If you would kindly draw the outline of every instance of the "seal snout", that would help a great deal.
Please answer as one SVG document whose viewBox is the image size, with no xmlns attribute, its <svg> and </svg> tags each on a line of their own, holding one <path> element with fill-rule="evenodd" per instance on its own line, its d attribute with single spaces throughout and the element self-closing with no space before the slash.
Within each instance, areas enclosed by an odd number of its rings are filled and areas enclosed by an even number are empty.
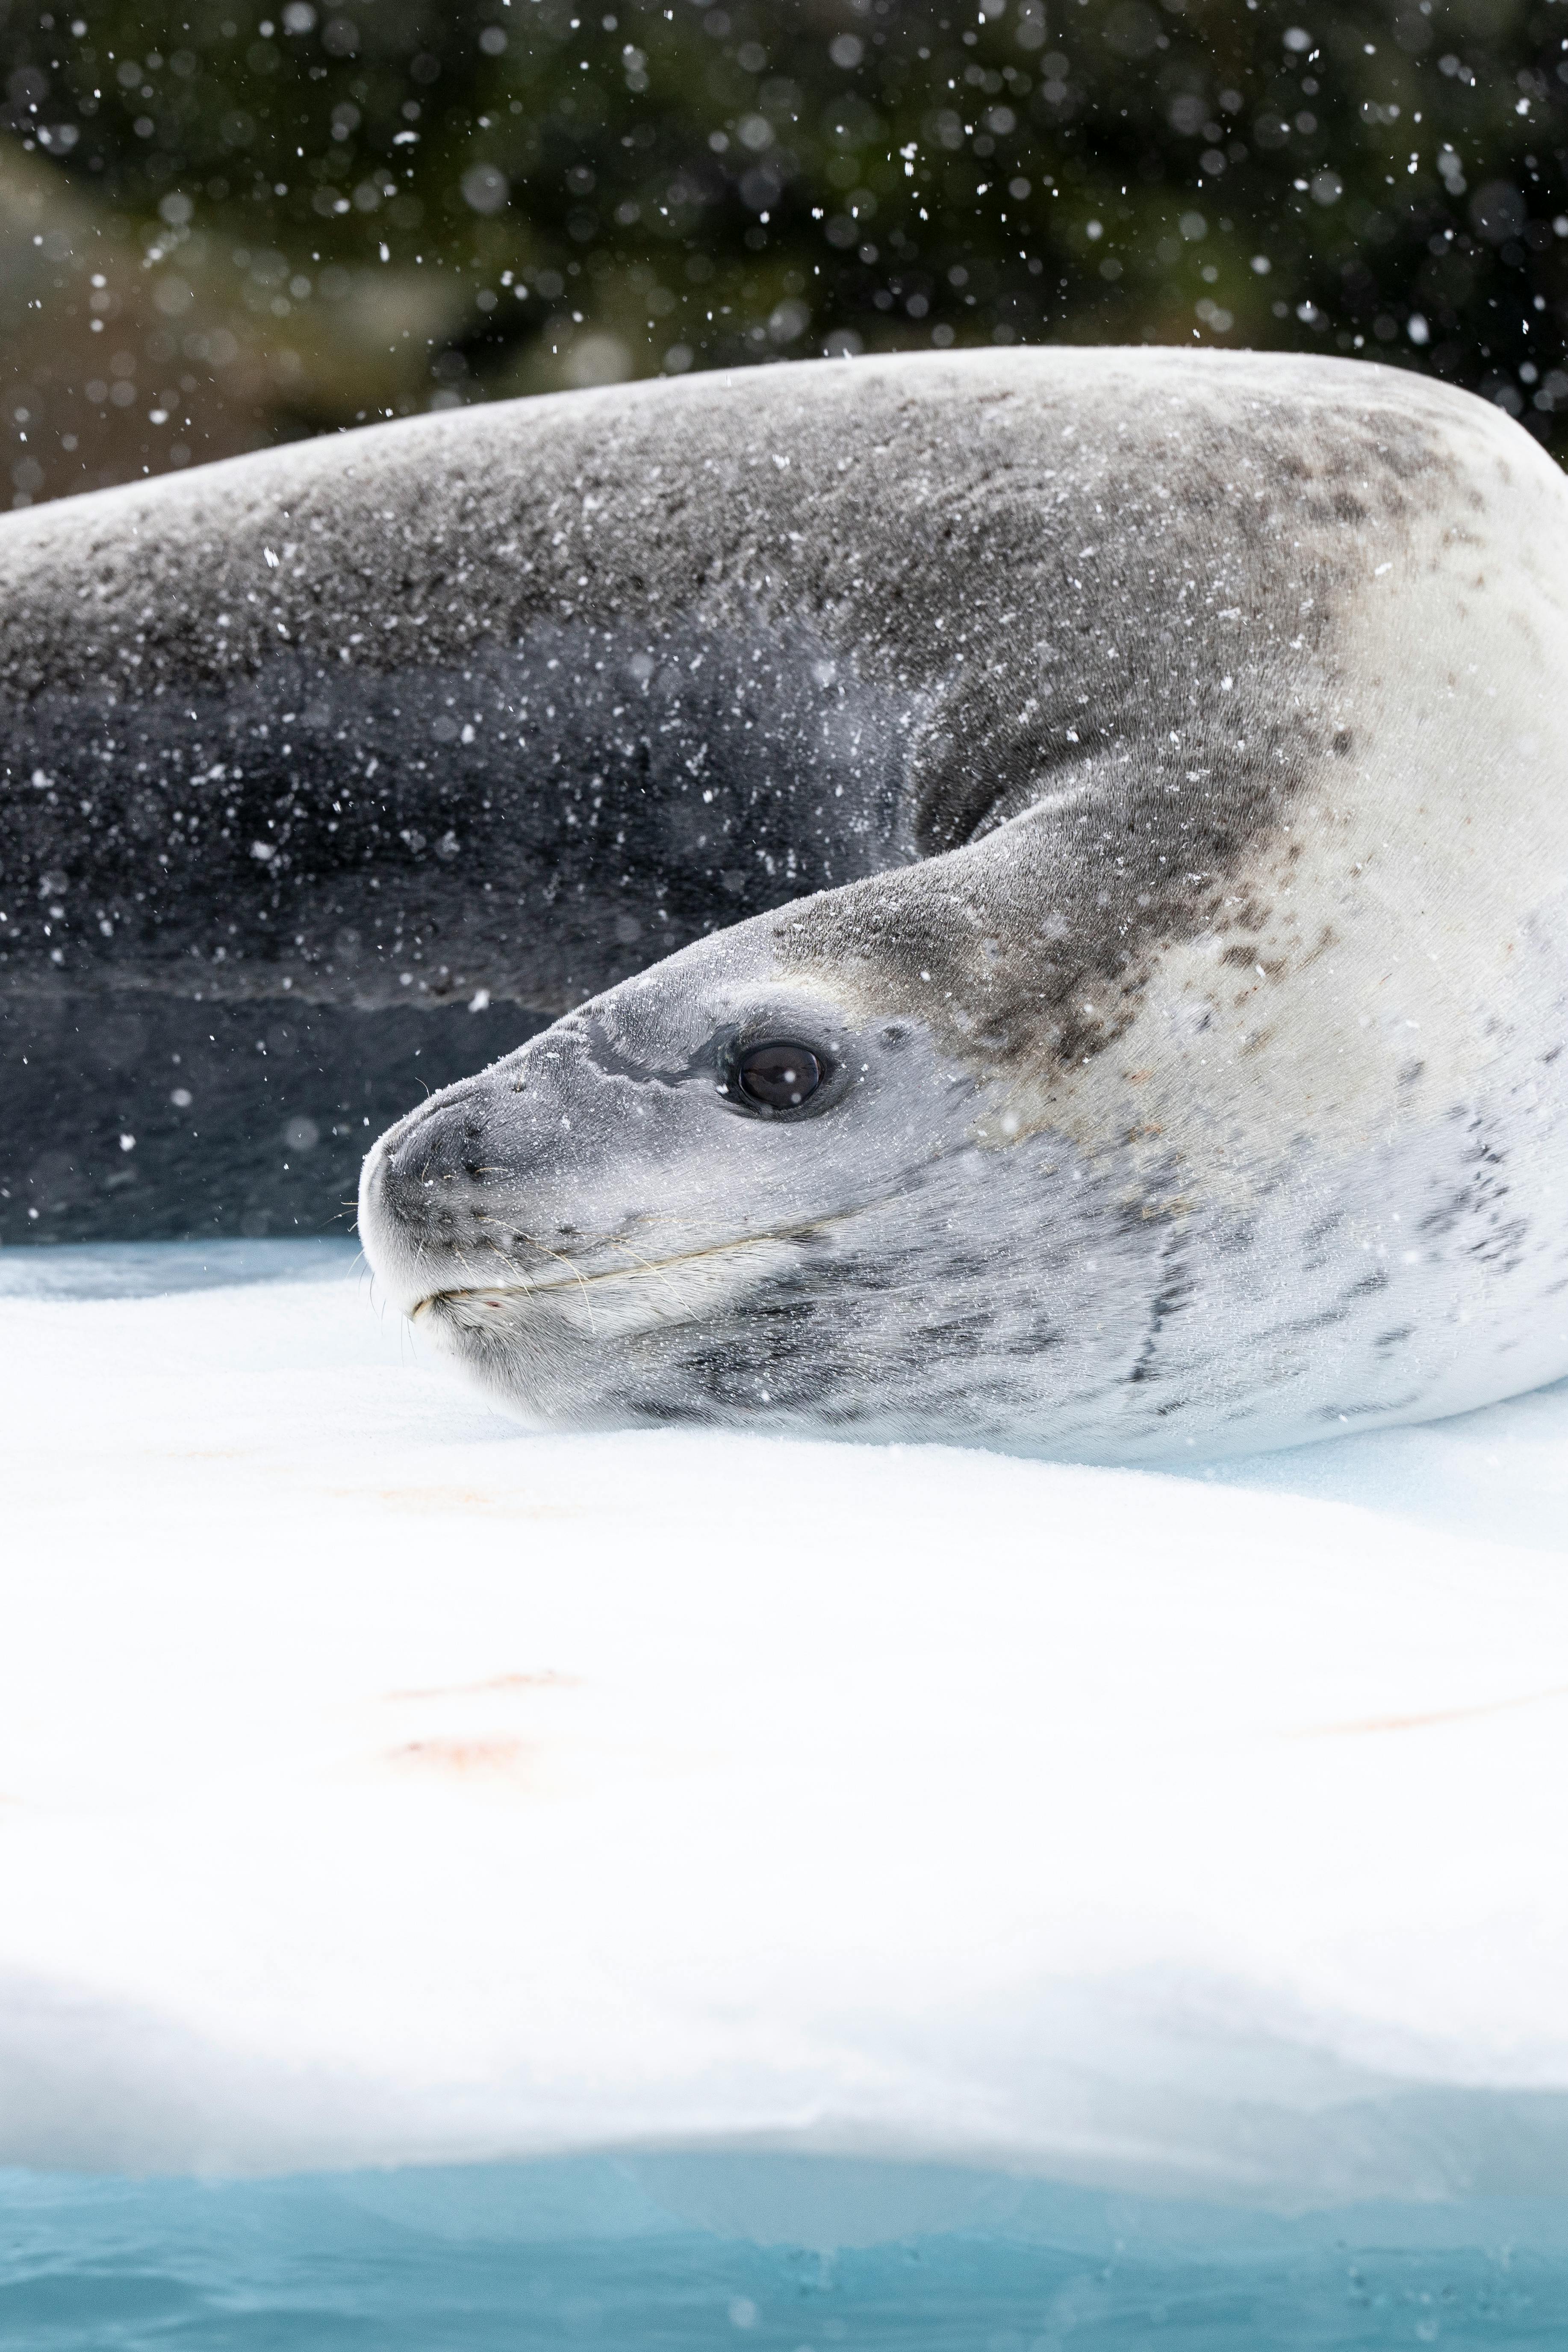
<svg viewBox="0 0 1568 2352">
<path fill-rule="evenodd" d="M 500 1277 L 509 1235 L 487 1210 L 487 1190 L 504 1171 L 495 1164 L 492 1133 L 493 1072 L 436 1095 L 379 1139 L 363 1164 L 360 1191 L 358 1227 L 373 1268 L 407 1314 L 416 1313 L 435 1294 L 464 1283 Z"/>
</svg>

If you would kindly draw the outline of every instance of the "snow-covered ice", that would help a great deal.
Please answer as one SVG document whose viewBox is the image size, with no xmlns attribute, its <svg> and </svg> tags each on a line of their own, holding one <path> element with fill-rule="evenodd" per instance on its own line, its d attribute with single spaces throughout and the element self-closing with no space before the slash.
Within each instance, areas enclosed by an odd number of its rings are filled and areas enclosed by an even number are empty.
<svg viewBox="0 0 1568 2352">
<path fill-rule="evenodd" d="M 1098 2186 L 1277 2204 L 1562 2189 L 1568 2168 L 1568 1387 L 1447 1423 L 1171 1477 L 966 1454 L 668 1433 L 523 1436 L 466 1395 L 376 1304 L 349 1250 L 238 1244 L 218 1249 L 18 1251 L 0 1261 L 5 1512 L 0 1677 L 0 2164 L 240 2171 L 700 2144 L 959 2160 Z"/>
</svg>

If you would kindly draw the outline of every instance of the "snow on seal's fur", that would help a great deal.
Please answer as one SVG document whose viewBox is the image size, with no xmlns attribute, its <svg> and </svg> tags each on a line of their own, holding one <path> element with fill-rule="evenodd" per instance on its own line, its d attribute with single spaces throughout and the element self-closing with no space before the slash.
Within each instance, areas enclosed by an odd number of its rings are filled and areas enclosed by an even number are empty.
<svg viewBox="0 0 1568 2352">
<path fill-rule="evenodd" d="M 806 617 L 861 683 L 925 693 L 889 842 L 832 812 L 826 824 L 879 868 L 720 930 L 573 1011 L 514 1054 L 411 1108 L 366 1162 L 360 1225 L 377 1274 L 494 1397 L 538 1423 L 581 1427 L 671 1422 L 1016 1445 L 1073 1460 L 1179 1462 L 1437 1416 L 1521 1391 L 1568 1370 L 1568 488 L 1535 444 L 1491 406 L 1400 373 L 1297 358 L 1047 351 L 984 363 L 902 362 L 766 382 L 715 408 L 730 468 L 749 423 L 786 466 L 804 530 L 759 532 L 755 488 L 718 604 L 754 572 L 759 646 Z M 747 1099 L 736 1060 L 770 1039 L 805 1055 L 824 1081 L 783 1111 Z M 718 529 L 707 472 L 691 476 L 706 529 Z"/>
</svg>

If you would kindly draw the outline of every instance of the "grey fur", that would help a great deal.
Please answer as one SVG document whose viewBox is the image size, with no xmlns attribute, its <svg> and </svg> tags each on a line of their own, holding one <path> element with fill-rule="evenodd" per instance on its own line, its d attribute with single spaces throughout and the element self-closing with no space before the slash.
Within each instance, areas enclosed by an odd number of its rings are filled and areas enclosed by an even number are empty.
<svg viewBox="0 0 1568 2352">
<path fill-rule="evenodd" d="M 725 919 L 961 844 L 1040 797 L 1095 776 L 1095 803 L 1120 824 L 1160 809 L 1163 777 L 1129 765 L 1166 719 L 1184 739 L 1164 767 L 1209 766 L 1214 784 L 1176 833 L 1206 866 L 1245 837 L 1324 749 L 1322 648 L 1362 536 L 1445 494 L 1450 398 L 1378 370 L 1348 371 L 1171 354 L 1056 352 L 789 369 L 569 396 L 384 427 L 9 518 L 0 536 L 0 757 L 12 937 L 2 969 L 11 991 L 49 991 L 92 977 L 184 994 L 199 961 L 210 992 L 398 1003 L 402 969 L 434 1000 L 483 986 L 554 1013 Z M 1270 665 L 1247 760 L 1237 756 L 1212 661 L 1215 634 Z M 71 903 L 44 940 L 38 884 L 54 871 Z"/>
</svg>

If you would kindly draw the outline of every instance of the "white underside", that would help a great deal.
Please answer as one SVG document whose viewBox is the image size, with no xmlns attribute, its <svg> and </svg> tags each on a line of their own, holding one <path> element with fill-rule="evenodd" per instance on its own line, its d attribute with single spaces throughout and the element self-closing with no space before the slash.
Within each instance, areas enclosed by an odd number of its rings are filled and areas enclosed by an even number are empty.
<svg viewBox="0 0 1568 2352">
<path fill-rule="evenodd" d="M 963 1454 L 692 1434 L 523 1438 L 463 1394 L 353 1275 L 140 1298 L 28 1297 L 65 1253 L 2 1266 L 6 1507 L 0 1722 L 0 2162 L 248 2169 L 712 2139 L 952 2155 L 1079 2179 L 1287 2201 L 1441 2193 L 1475 2180 L 1518 2093 L 1568 2164 L 1568 1392 L 1188 1479 Z"/>
</svg>

